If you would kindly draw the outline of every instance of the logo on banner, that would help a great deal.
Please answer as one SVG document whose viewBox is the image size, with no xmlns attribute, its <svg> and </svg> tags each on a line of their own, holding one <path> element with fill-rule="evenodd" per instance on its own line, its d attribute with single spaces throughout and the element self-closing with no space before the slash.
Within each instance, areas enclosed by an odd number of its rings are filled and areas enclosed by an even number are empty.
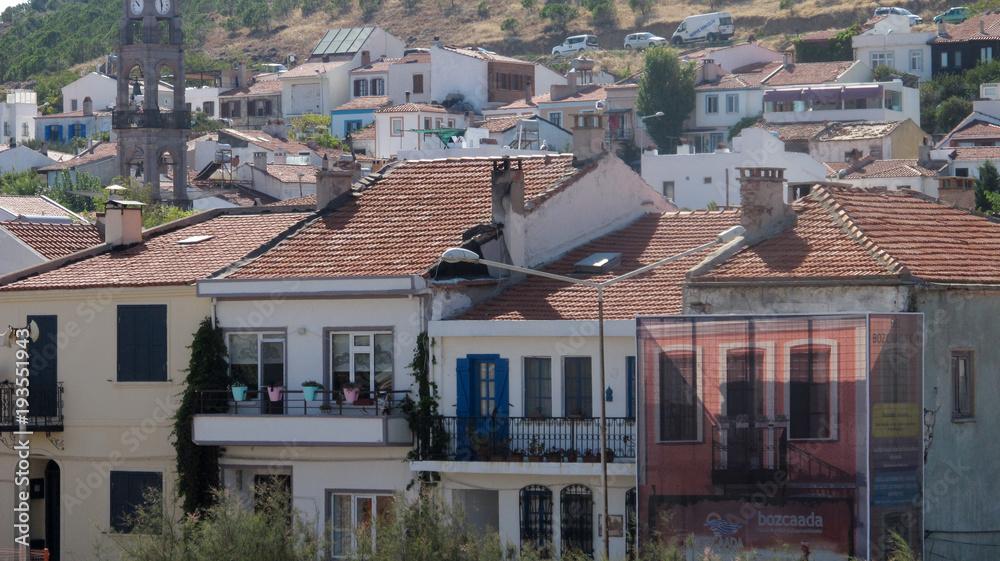
<svg viewBox="0 0 1000 561">
<path fill-rule="evenodd" d="M 743 527 L 739 525 L 730 524 L 723 520 L 719 514 L 715 513 L 708 514 L 708 516 L 704 525 L 710 528 L 715 536 L 716 537 L 729 536 L 734 534 Z"/>
</svg>

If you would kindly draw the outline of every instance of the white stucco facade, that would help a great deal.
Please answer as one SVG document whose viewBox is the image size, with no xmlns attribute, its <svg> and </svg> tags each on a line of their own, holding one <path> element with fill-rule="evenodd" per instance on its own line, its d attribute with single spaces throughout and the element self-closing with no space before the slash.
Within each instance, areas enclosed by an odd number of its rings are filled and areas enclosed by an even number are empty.
<svg viewBox="0 0 1000 561">
<path fill-rule="evenodd" d="M 115 105 L 117 93 L 117 81 L 114 77 L 95 72 L 90 73 L 67 85 L 62 88 L 63 104 L 63 111 L 73 111 L 82 109 L 84 99 L 90 96 L 95 110 L 104 110 Z"/>
<path fill-rule="evenodd" d="M 919 126 L 920 122 L 920 93 L 918 89 L 905 87 L 899 79 L 889 82 L 882 82 L 875 84 L 868 82 L 839 82 L 835 85 L 825 85 L 786 87 L 768 89 L 764 94 L 764 117 L 767 122 L 783 123 L 827 121 L 895 121 L 909 118 Z M 873 107 L 851 108 L 851 103 L 855 100 L 838 100 L 839 107 L 829 109 L 814 107 L 806 101 L 796 101 L 794 110 L 776 110 L 776 104 L 769 101 L 769 96 L 779 93 L 808 88 L 821 92 L 842 87 L 843 95 L 848 96 L 851 90 L 875 86 L 881 86 L 881 90 L 875 98 L 869 98 Z"/>
<path fill-rule="evenodd" d="M 56 162 L 53 159 L 23 145 L 19 145 L 14 148 L 10 148 L 0 151 L 0 174 L 5 173 L 17 173 L 30 169 L 43 167 Z"/>
<path fill-rule="evenodd" d="M 875 24 L 873 28 L 852 38 L 855 60 L 860 61 L 872 68 L 879 66 L 888 66 L 898 71 L 918 76 L 921 82 L 931 80 L 931 48 L 929 42 L 938 36 L 935 31 L 917 32 L 911 30 L 908 16 L 892 14 Z"/>
<path fill-rule="evenodd" d="M 6 102 L 0 106 L 0 121 L 3 127 L 0 142 L 8 145 L 13 141 L 18 143 L 35 139 L 35 119 L 38 114 L 37 97 L 36 92 L 29 90 L 15 90 L 6 94 Z"/>
<path fill-rule="evenodd" d="M 433 100 L 431 76 L 432 62 L 412 62 L 390 65 L 387 74 L 386 94 L 389 98 L 389 104 L 400 104 L 406 101 L 406 92 L 411 92 L 410 100 L 415 103 L 428 103 Z M 419 84 L 421 91 L 416 91 Z"/>
<path fill-rule="evenodd" d="M 488 74 L 488 65 L 485 60 L 453 51 L 444 47 L 432 44 L 430 48 L 431 58 L 431 83 L 430 90 L 433 101 L 443 102 L 448 94 L 460 94 L 464 96 L 464 101 L 470 104 L 479 112 L 489 101 Z"/>
</svg>

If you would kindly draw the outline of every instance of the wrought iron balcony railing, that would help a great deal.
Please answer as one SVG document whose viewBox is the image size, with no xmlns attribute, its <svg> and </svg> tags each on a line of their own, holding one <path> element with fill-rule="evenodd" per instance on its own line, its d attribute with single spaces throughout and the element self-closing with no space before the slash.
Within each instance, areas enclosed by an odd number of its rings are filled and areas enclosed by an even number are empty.
<svg viewBox="0 0 1000 561">
<path fill-rule="evenodd" d="M 600 453 L 600 418 L 448 417 L 429 417 L 418 420 L 414 430 L 417 440 L 416 457 L 421 460 L 498 461 L 554 461 L 563 462 L 598 461 Z M 634 459 L 636 455 L 636 424 L 633 418 L 607 418 L 607 443 L 610 462 L 617 458 Z"/>
<path fill-rule="evenodd" d="M 191 111 L 185 110 L 161 111 L 157 109 L 144 109 L 142 110 L 114 110 L 112 115 L 113 129 L 119 130 L 124 129 L 154 128 L 167 129 L 191 129 Z"/>
<path fill-rule="evenodd" d="M 2 381 L 0 385 L 0 431 L 4 432 L 20 430 L 21 422 L 26 423 L 26 430 L 43 432 L 60 432 L 64 430 L 63 406 L 63 382 L 58 382 L 54 385 L 47 386 L 39 383 L 29 387 L 27 415 L 18 412 L 24 409 L 17 403 L 18 396 L 17 391 L 18 387 L 8 381 Z"/>
<path fill-rule="evenodd" d="M 719 418 L 721 424 L 712 426 L 713 456 L 712 484 L 748 484 L 772 480 L 777 470 L 787 472 L 787 420 L 783 418 L 752 417 L 743 416 L 737 417 Z"/>
<path fill-rule="evenodd" d="M 246 390 L 243 399 L 235 400 L 232 390 L 196 390 L 196 414 L 234 415 L 331 415 L 344 416 L 389 415 L 401 413 L 400 404 L 410 392 L 406 390 L 390 391 L 359 391 L 355 402 L 346 402 L 343 393 L 339 390 L 321 390 L 316 392 L 315 399 L 305 399 L 303 390 L 292 390 L 282 389 L 278 392 L 269 392 L 267 388 Z"/>
</svg>

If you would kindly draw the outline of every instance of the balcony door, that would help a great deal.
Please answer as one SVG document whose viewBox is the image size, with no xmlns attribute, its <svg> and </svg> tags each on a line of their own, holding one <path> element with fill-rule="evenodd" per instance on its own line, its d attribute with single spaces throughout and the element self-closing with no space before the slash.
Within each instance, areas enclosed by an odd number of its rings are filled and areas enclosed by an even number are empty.
<svg viewBox="0 0 1000 561">
<path fill-rule="evenodd" d="M 271 401 L 266 391 L 267 387 L 285 386 L 285 338 L 283 333 L 259 333 L 235 332 L 228 335 L 231 378 L 247 385 L 251 395 L 258 395 L 262 413 L 271 414 L 283 414 L 283 400 Z"/>
<path fill-rule="evenodd" d="M 508 388 L 509 362 L 498 355 L 469 355 L 465 358 L 457 359 L 457 376 L 458 396 L 457 405 L 458 427 L 460 427 L 458 452 L 460 456 L 474 457 L 479 451 L 494 450 L 506 440 L 509 411 L 509 392 Z"/>
<path fill-rule="evenodd" d="M 726 409 L 725 413 L 730 422 L 726 437 L 727 462 L 729 469 L 762 469 L 762 441 L 757 435 L 756 419 L 764 414 L 764 392 L 762 374 L 764 357 L 762 349 L 744 349 L 728 350 L 724 393 Z"/>
<path fill-rule="evenodd" d="M 29 404 L 29 416 L 37 418 L 55 417 L 57 413 L 58 392 L 57 363 L 58 346 L 57 341 L 57 316 L 51 315 L 28 316 L 27 321 L 29 327 L 33 320 L 38 327 L 38 341 L 28 338 L 27 348 L 29 359 L 29 384 L 31 391 L 31 398 Z"/>
</svg>

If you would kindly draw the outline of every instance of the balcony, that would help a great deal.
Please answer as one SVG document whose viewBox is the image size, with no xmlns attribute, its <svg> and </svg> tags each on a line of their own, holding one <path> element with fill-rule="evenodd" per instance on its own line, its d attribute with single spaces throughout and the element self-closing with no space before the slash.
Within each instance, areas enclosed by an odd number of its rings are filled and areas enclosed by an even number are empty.
<svg viewBox="0 0 1000 561">
<path fill-rule="evenodd" d="M 294 446 L 319 446 L 342 445 L 371 446 L 412 446 L 412 438 L 406 418 L 401 415 L 400 404 L 409 391 L 384 391 L 362 392 L 353 404 L 344 402 L 340 391 L 319 391 L 315 400 L 305 400 L 301 390 L 284 390 L 276 401 L 272 401 L 266 391 L 249 390 L 245 400 L 235 401 L 230 390 L 198 390 L 196 394 L 196 413 L 194 419 L 193 440 L 200 445 Z"/>
<path fill-rule="evenodd" d="M 145 109 L 141 110 L 114 110 L 112 117 L 114 130 L 130 129 L 155 128 L 162 129 L 191 129 L 191 111 L 184 110 L 162 111 L 155 109 Z"/>
<path fill-rule="evenodd" d="M 781 417 L 773 419 L 765 417 L 751 418 L 744 416 L 719 417 L 720 424 L 712 426 L 713 456 L 712 483 L 717 485 L 732 484 L 744 484 L 749 485 L 776 481 L 776 477 L 783 480 L 787 473 L 787 419 Z"/>
<path fill-rule="evenodd" d="M 63 406 L 63 382 L 57 382 L 53 388 L 46 389 L 41 383 L 30 387 L 28 414 L 26 418 L 26 430 L 42 432 L 60 432 L 64 430 Z M 4 432 L 20 430 L 20 420 L 17 414 L 16 388 L 10 381 L 2 381 L 0 385 L 0 431 Z"/>
</svg>

